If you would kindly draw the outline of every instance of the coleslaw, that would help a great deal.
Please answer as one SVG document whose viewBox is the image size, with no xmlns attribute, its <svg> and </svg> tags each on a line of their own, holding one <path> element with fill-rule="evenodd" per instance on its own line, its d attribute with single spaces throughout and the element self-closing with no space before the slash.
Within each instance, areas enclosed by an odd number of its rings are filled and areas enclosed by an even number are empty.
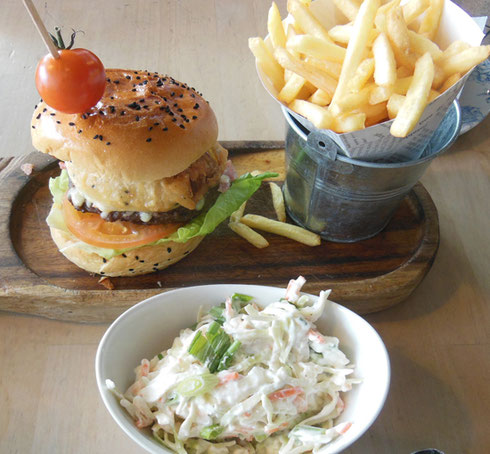
<svg viewBox="0 0 490 454">
<path fill-rule="evenodd" d="M 195 326 L 182 330 L 170 349 L 157 355 L 152 360 L 145 359 L 135 368 L 136 380 L 123 395 L 111 380 L 106 381 L 107 387 L 114 393 L 140 429 L 149 428 L 157 441 L 178 454 L 226 454 L 319 453 L 327 444 L 351 428 L 350 422 L 335 423 L 335 419 L 342 413 L 344 406 L 341 393 L 349 391 L 359 380 L 349 377 L 354 371 L 354 367 L 340 349 L 338 338 L 320 334 L 314 323 L 322 314 L 330 292 L 324 290 L 315 301 L 299 292 L 306 281 L 302 276 L 290 282 L 283 298 L 262 308 L 255 303 L 253 297 L 234 293 L 223 303 L 205 312 L 201 309 Z"/>
</svg>

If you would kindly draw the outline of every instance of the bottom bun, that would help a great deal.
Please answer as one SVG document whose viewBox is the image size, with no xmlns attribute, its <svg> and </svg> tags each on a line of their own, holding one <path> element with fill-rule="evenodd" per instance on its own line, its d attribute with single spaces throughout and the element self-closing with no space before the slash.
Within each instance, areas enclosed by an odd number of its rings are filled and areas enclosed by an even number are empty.
<svg viewBox="0 0 490 454">
<path fill-rule="evenodd" d="M 69 260 L 79 267 L 89 272 L 111 277 L 141 275 L 164 269 L 182 259 L 195 249 L 204 237 L 197 237 L 190 240 L 185 243 L 179 243 L 170 241 L 159 245 L 152 245 L 140 247 L 109 259 L 105 259 L 97 254 L 83 249 L 75 245 L 80 242 L 71 234 L 55 228 L 50 228 L 51 235 L 54 241 L 64 256 Z"/>
</svg>

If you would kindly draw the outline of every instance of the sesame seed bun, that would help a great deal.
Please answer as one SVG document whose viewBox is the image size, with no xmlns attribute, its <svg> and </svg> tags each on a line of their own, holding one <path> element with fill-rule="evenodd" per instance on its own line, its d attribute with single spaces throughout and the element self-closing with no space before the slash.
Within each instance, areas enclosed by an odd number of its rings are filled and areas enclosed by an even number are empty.
<svg viewBox="0 0 490 454">
<path fill-rule="evenodd" d="M 111 277 L 141 275 L 164 269 L 184 258 L 198 246 L 204 237 L 197 237 L 190 240 L 185 243 L 167 242 L 163 244 L 155 246 L 145 246 L 125 252 L 125 254 L 119 255 L 107 260 L 95 253 L 86 251 L 77 245 L 81 242 L 71 234 L 61 230 L 51 227 L 50 232 L 54 241 L 64 256 L 69 260 L 79 267 L 89 272 Z"/>
<path fill-rule="evenodd" d="M 133 181 L 152 181 L 176 175 L 200 157 L 216 143 L 218 130 L 216 118 L 208 103 L 193 88 L 170 77 L 148 72 L 116 69 L 106 69 L 107 83 L 103 97 L 95 107 L 82 114 L 66 114 L 54 110 L 42 102 L 35 109 L 31 125 L 32 140 L 34 147 L 63 161 L 71 161 L 74 167 L 101 175 L 114 174 L 124 180 Z"/>
</svg>

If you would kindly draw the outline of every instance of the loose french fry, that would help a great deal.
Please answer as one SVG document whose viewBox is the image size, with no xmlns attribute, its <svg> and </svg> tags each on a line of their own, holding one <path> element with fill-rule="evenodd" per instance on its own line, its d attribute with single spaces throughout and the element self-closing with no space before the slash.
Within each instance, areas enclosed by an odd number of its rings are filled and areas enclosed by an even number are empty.
<svg viewBox="0 0 490 454">
<path fill-rule="evenodd" d="M 395 57 L 389 41 L 385 33 L 381 33 L 374 42 L 372 47 L 375 65 L 374 74 L 374 80 L 377 85 L 388 87 L 393 85 L 397 78 Z M 387 98 L 382 101 L 389 99 Z"/>
<path fill-rule="evenodd" d="M 417 58 L 413 51 L 412 53 L 408 29 L 403 18 L 403 13 L 401 7 L 394 7 L 388 11 L 386 17 L 387 35 L 390 41 L 397 63 L 402 66 L 406 66 L 411 69 L 413 69 Z"/>
<path fill-rule="evenodd" d="M 400 94 L 394 93 L 393 93 L 389 100 L 387 104 L 388 116 L 391 119 L 395 118 L 397 115 L 399 111 L 401 106 L 405 100 L 405 96 Z"/>
<path fill-rule="evenodd" d="M 442 57 L 443 53 L 437 44 L 428 38 L 411 30 L 408 30 L 409 39 L 411 49 L 417 54 L 422 55 L 426 52 L 430 53 L 434 61 L 441 57 Z"/>
<path fill-rule="evenodd" d="M 310 102 L 318 105 L 323 107 L 328 105 L 331 101 L 331 95 L 328 93 L 320 89 L 317 89 L 311 96 L 308 100 Z"/>
<path fill-rule="evenodd" d="M 278 99 L 282 101 L 287 104 L 293 101 L 298 95 L 303 87 L 305 83 L 305 79 L 302 77 L 294 73 L 293 72 L 291 76 L 281 90 L 278 95 Z"/>
<path fill-rule="evenodd" d="M 440 92 L 442 93 L 451 87 L 461 79 L 461 75 L 460 73 L 456 73 L 454 74 L 448 78 L 446 80 L 440 88 Z"/>
<path fill-rule="evenodd" d="M 331 39 L 336 42 L 343 44 L 348 44 L 352 34 L 354 25 L 351 21 L 351 23 L 341 25 L 337 25 L 331 28 L 328 32 Z M 372 43 L 377 37 L 379 33 L 376 29 L 370 29 L 367 45 L 371 45 Z"/>
<path fill-rule="evenodd" d="M 369 104 L 374 105 L 378 104 L 385 101 L 388 101 L 394 91 L 393 86 L 375 86 L 370 90 L 369 97 Z"/>
<path fill-rule="evenodd" d="M 318 59 L 324 59 L 336 62 L 342 62 L 345 56 L 346 50 L 342 47 L 335 44 L 330 41 L 325 41 L 324 39 L 316 37 L 312 35 L 304 34 L 306 35 L 296 35 L 288 40 L 286 45 L 287 49 Z"/>
<path fill-rule="evenodd" d="M 367 104 L 361 107 L 359 110 L 366 115 L 365 123 L 365 127 L 385 121 L 388 117 L 387 102 L 382 102 L 375 105 Z"/>
<path fill-rule="evenodd" d="M 230 222 L 239 222 L 244 213 L 246 205 L 246 202 L 244 202 L 239 208 L 239 209 L 232 213 L 229 219 L 230 219 Z"/>
<path fill-rule="evenodd" d="M 447 77 L 451 76 L 456 73 L 460 73 L 464 74 L 474 66 L 485 60 L 490 54 L 490 45 L 485 46 L 472 47 L 465 50 L 460 53 L 438 61 L 438 64 Z"/>
<path fill-rule="evenodd" d="M 433 40 L 438 30 L 443 8 L 444 4 L 444 0 L 430 0 L 430 5 L 426 11 L 419 27 L 418 32 Z"/>
<path fill-rule="evenodd" d="M 320 236 L 302 228 L 297 226 L 269 219 L 265 217 L 257 215 L 248 214 L 241 218 L 242 223 L 252 228 L 254 228 L 289 238 L 309 246 L 318 246 L 321 242 Z"/>
<path fill-rule="evenodd" d="M 333 0 L 333 2 L 343 15 L 347 17 L 350 21 L 354 21 L 358 13 L 359 9 L 359 4 L 354 0 Z"/>
<path fill-rule="evenodd" d="M 279 47 L 285 47 L 286 43 L 286 36 L 282 22 L 279 10 L 276 3 L 272 1 L 272 5 L 269 10 L 268 19 L 268 23 L 267 25 L 270 39 L 274 48 Z"/>
<path fill-rule="evenodd" d="M 408 91 L 405 99 L 390 129 L 390 133 L 396 137 L 406 137 L 414 128 L 421 116 L 426 106 L 434 75 L 434 65 L 430 54 L 426 53 L 417 60 L 413 77 L 412 82 Z"/>
<path fill-rule="evenodd" d="M 261 235 L 248 226 L 240 222 L 230 222 L 228 225 L 231 230 L 246 240 L 254 246 L 258 248 L 264 248 L 269 246 L 269 242 Z"/>
<path fill-rule="evenodd" d="M 309 64 L 293 56 L 286 50 L 278 47 L 275 51 L 274 55 L 281 66 L 294 72 L 313 84 L 315 87 L 320 88 L 332 94 L 334 93 L 337 85 L 337 81 L 325 73 L 312 68 Z"/>
<path fill-rule="evenodd" d="M 310 57 L 306 57 L 304 61 L 309 65 L 313 67 L 317 68 L 326 73 L 336 80 L 339 78 L 341 70 L 341 63 L 334 62 L 327 60 L 322 60 Z"/>
<path fill-rule="evenodd" d="M 323 26 L 322 26 L 305 5 L 298 0 L 288 0 L 287 7 L 288 11 L 294 18 L 297 25 L 304 33 L 308 33 L 323 39 L 330 41 L 329 35 Z"/>
<path fill-rule="evenodd" d="M 327 109 L 307 101 L 296 99 L 289 106 L 293 111 L 303 116 L 309 120 L 319 129 L 330 129 L 333 123 L 333 117 Z"/>
<path fill-rule="evenodd" d="M 276 61 L 267 48 L 262 38 L 249 38 L 249 47 L 256 59 L 258 65 L 264 73 L 271 81 L 277 91 L 280 91 L 284 83 L 284 69 Z"/>
<path fill-rule="evenodd" d="M 348 84 L 348 91 L 357 92 L 361 90 L 372 76 L 374 72 L 375 67 L 375 63 L 373 58 L 367 58 L 360 63 L 356 70 L 355 74 L 350 80 Z"/>
<path fill-rule="evenodd" d="M 343 115 L 336 116 L 334 119 L 333 128 L 332 129 L 336 132 L 341 133 L 345 133 L 360 130 L 365 128 L 366 114 L 362 112 L 357 112 L 353 113 L 350 113 Z"/>
<path fill-rule="evenodd" d="M 349 80 L 355 75 L 357 68 L 362 61 L 367 44 L 369 34 L 373 27 L 374 18 L 379 6 L 379 0 L 364 0 L 360 8 L 355 21 L 352 35 L 348 45 L 346 55 L 342 67 L 340 78 L 329 108 L 334 111 L 337 100 L 343 98 L 348 92 L 348 88 Z"/>
<path fill-rule="evenodd" d="M 403 11 L 403 15 L 407 26 L 417 19 L 429 6 L 429 0 L 408 0 L 402 7 Z"/>
<path fill-rule="evenodd" d="M 282 222 L 286 222 L 286 215 L 284 199 L 282 191 L 280 187 L 274 182 L 270 182 L 269 184 L 271 191 L 273 205 L 278 221 Z"/>
</svg>

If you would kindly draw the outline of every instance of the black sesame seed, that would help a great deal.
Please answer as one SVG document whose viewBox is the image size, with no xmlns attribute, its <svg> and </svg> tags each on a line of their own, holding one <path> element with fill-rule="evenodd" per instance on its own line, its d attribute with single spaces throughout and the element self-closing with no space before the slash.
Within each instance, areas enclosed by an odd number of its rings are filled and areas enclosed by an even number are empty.
<svg viewBox="0 0 490 454">
<path fill-rule="evenodd" d="M 193 107 L 193 109 L 198 109 L 199 108 L 199 104 L 197 102 Z"/>
<path fill-rule="evenodd" d="M 136 92 L 137 91 L 134 87 L 131 91 Z"/>
<path fill-rule="evenodd" d="M 92 183 L 91 188 L 95 188 L 95 184 L 93 184 Z"/>
<path fill-rule="evenodd" d="M 153 128 L 153 126 L 150 126 L 148 129 L 150 132 Z"/>
<path fill-rule="evenodd" d="M 115 107 L 111 105 L 110 107 L 109 105 L 109 108 L 112 114 L 113 113 L 115 112 Z"/>
<path fill-rule="evenodd" d="M 134 272 L 134 270 L 135 269 L 131 268 L 127 271 Z"/>
<path fill-rule="evenodd" d="M 183 129 L 185 129 L 185 126 L 182 124 L 180 124 L 179 127 Z"/>
<path fill-rule="evenodd" d="M 151 138 L 147 138 L 146 141 L 146 142 L 150 142 L 153 140 Z"/>
<path fill-rule="evenodd" d="M 146 261 L 142 260 L 139 260 L 140 263 L 144 263 Z"/>
<path fill-rule="evenodd" d="M 197 119 L 198 117 L 194 115 L 193 117 L 192 115 L 192 119 Z"/>
<path fill-rule="evenodd" d="M 105 112 L 101 110 L 99 110 L 99 114 L 104 116 L 105 114 Z"/>
<path fill-rule="evenodd" d="M 36 129 L 34 125 L 31 125 L 32 130 L 33 129 Z"/>
<path fill-rule="evenodd" d="M 107 146 L 111 145 L 111 142 L 106 142 L 106 145 L 109 145 Z"/>
<path fill-rule="evenodd" d="M 39 120 L 41 116 L 41 114 L 39 114 L 36 116 L 37 117 L 35 118 Z"/>
<path fill-rule="evenodd" d="M 136 116 L 135 119 L 137 122 L 140 121 L 140 117 L 138 116 Z"/>
<path fill-rule="evenodd" d="M 159 263 L 156 263 L 152 266 L 157 267 L 159 266 Z"/>
<path fill-rule="evenodd" d="M 78 134 L 82 133 L 82 132 L 81 128 L 79 131 L 78 129 Z"/>
<path fill-rule="evenodd" d="M 135 78 L 139 80 L 142 78 L 139 76 L 138 76 Z M 136 72 L 135 74 L 137 74 Z"/>
<path fill-rule="evenodd" d="M 119 80 L 115 80 L 114 82 L 115 84 L 119 84 Z"/>
<path fill-rule="evenodd" d="M 172 122 L 176 122 L 178 120 L 175 118 L 176 117 L 172 118 Z"/>
<path fill-rule="evenodd" d="M 123 191 L 127 194 L 129 194 L 129 190 L 127 190 Z"/>
<path fill-rule="evenodd" d="M 98 133 L 97 135 L 94 136 L 93 139 L 98 139 L 99 137 Z"/>
<path fill-rule="evenodd" d="M 162 128 L 162 131 L 168 131 L 168 129 L 169 128 L 166 127 Z"/>
<path fill-rule="evenodd" d="M 127 255 L 123 253 L 122 256 L 122 257 L 127 258 Z"/>
<path fill-rule="evenodd" d="M 75 124 L 76 123 L 72 122 L 67 123 L 71 126 L 75 126 Z"/>
<path fill-rule="evenodd" d="M 135 260 L 139 260 L 139 256 L 135 256 Z"/>
<path fill-rule="evenodd" d="M 142 103 L 145 101 L 145 98 L 141 99 L 140 98 L 139 102 Z"/>
<path fill-rule="evenodd" d="M 47 108 L 43 108 L 43 113 L 47 111 Z"/>
<path fill-rule="evenodd" d="M 103 275 L 106 273 L 103 271 L 101 271 L 100 274 Z"/>
<path fill-rule="evenodd" d="M 155 122 L 154 125 L 155 126 L 159 126 L 160 123 L 159 122 Z"/>
<path fill-rule="evenodd" d="M 132 109 L 139 110 L 141 109 L 141 106 L 135 102 L 132 103 L 126 106 Z"/>
<path fill-rule="evenodd" d="M 171 247 L 168 247 L 167 250 L 168 253 L 171 253 L 172 251 Z"/>
<path fill-rule="evenodd" d="M 82 114 L 81 116 L 83 119 L 87 119 L 87 115 L 86 114 Z"/>
<path fill-rule="evenodd" d="M 111 80 L 112 79 L 108 78 L 106 79 L 109 84 L 111 81 Z"/>
<path fill-rule="evenodd" d="M 124 77 L 126 77 L 126 79 L 130 80 L 131 78 L 132 77 L 128 75 Z"/>
<path fill-rule="evenodd" d="M 153 267 L 153 271 L 158 271 L 160 270 L 156 267 Z"/>
<path fill-rule="evenodd" d="M 57 120 L 56 122 L 57 124 L 61 124 L 61 121 Z"/>
<path fill-rule="evenodd" d="M 101 135 L 99 135 L 99 140 L 103 141 L 101 140 L 103 140 L 103 136 Z"/>
<path fill-rule="evenodd" d="M 114 100 L 114 96 L 110 96 L 110 99 L 113 100 Z"/>
<path fill-rule="evenodd" d="M 103 258 L 103 263 L 107 263 L 107 259 Z"/>
<path fill-rule="evenodd" d="M 121 111 L 120 115 L 123 116 L 125 115 L 125 111 Z"/>
</svg>

